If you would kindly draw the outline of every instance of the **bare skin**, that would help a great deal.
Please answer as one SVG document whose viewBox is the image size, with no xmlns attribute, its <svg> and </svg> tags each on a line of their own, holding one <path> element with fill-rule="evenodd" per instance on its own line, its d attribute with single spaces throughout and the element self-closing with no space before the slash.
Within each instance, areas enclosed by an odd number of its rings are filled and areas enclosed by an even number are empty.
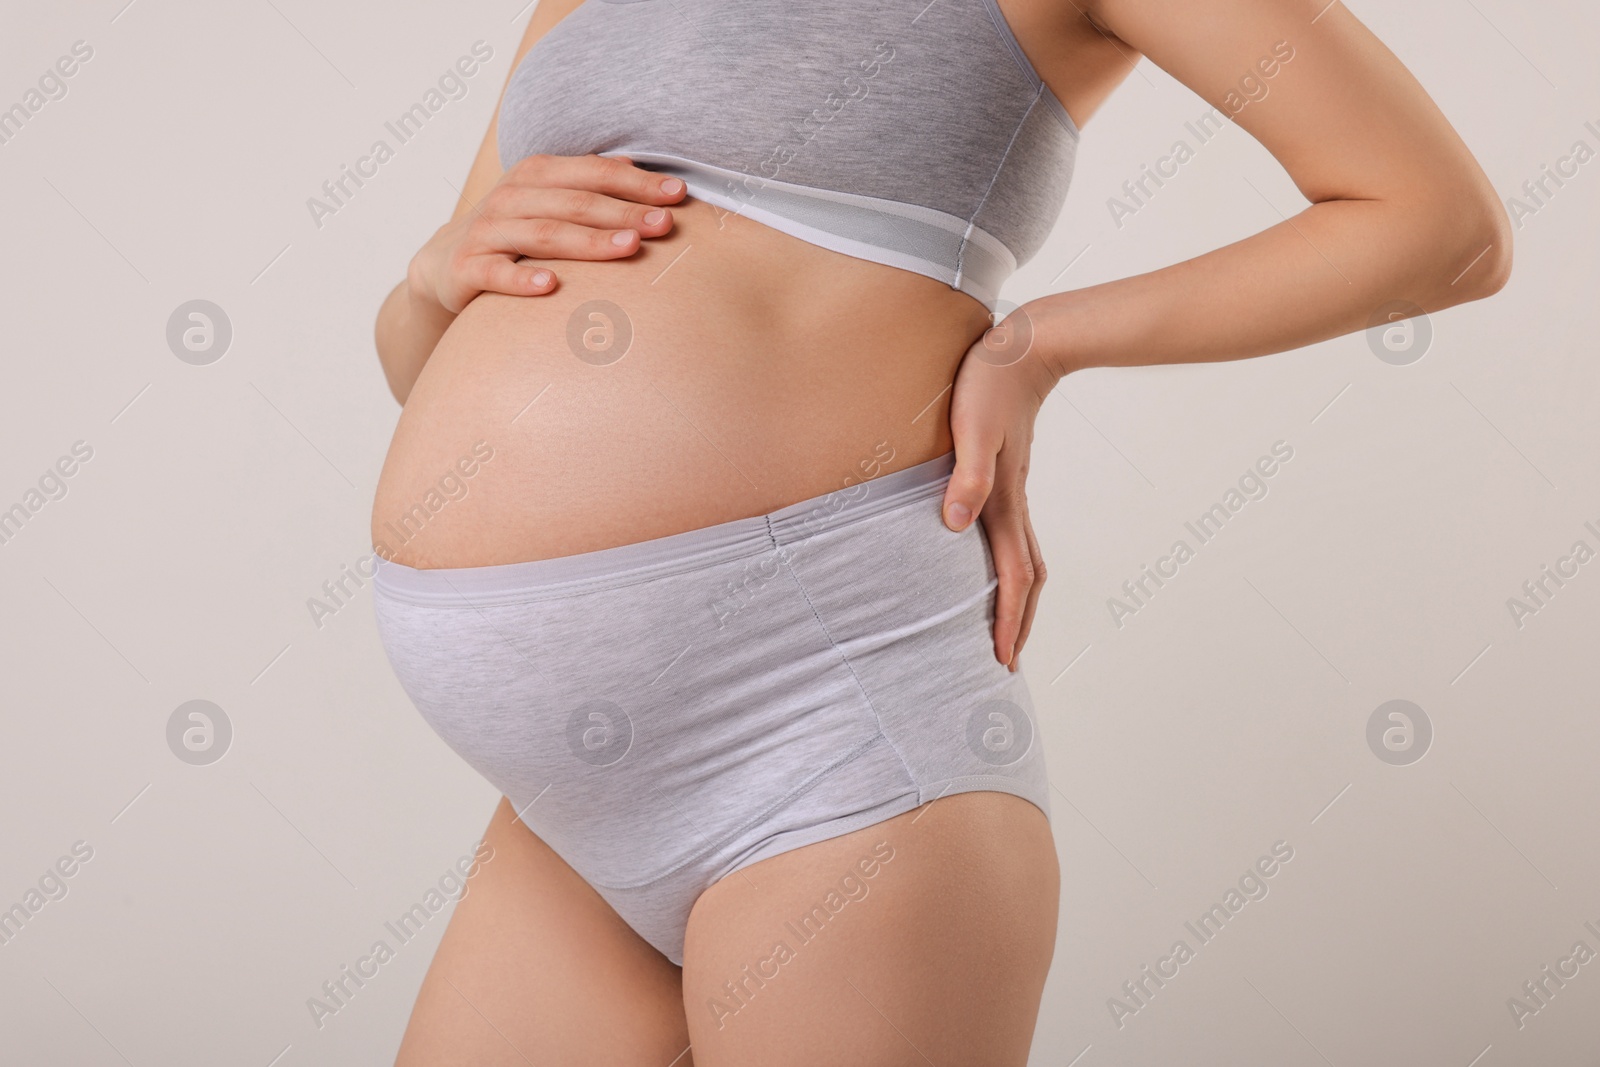
<svg viewBox="0 0 1600 1067">
<path fill-rule="evenodd" d="M 683 998 L 696 1062 L 703 1066 L 754 1064 L 801 1067 L 824 1063 L 923 1066 L 927 1063 L 1025 1065 L 1055 941 L 1060 870 L 1048 822 L 1039 808 L 1006 793 L 978 792 L 953 795 L 860 831 L 761 861 L 715 884 L 702 895 L 689 919 L 683 975 Z M 851 873 L 866 893 L 842 905 L 834 918 L 802 928 L 797 924 Z M 863 857 L 892 856 L 871 878 L 859 878 Z M 779 942 L 793 954 L 774 953 Z"/>
<path fill-rule="evenodd" d="M 642 1064 L 687 1065 L 688 1030 L 681 997 L 681 971 L 635 933 L 588 884 L 517 819 L 510 804 L 502 798 L 483 837 L 494 856 L 471 876 L 424 979 L 396 1062 L 399 1067 L 481 1067 L 571 1064 L 624 1067 Z"/>
<path fill-rule="evenodd" d="M 419 993 L 396 1067 L 525 1067 L 529 1063 L 614 1067 L 758 1064 L 801 1067 L 834 1062 L 876 1065 L 943 1063 L 1025 1064 L 1055 940 L 1060 871 L 1048 823 L 1037 807 L 1009 794 L 980 792 L 953 795 L 874 826 L 754 864 L 709 888 L 691 914 L 681 972 L 633 932 L 588 885 L 519 821 L 503 798 L 483 838 L 495 851 L 468 882 Z M 810 912 L 852 871 L 866 890 L 806 942 L 785 927 Z M 883 855 L 885 842 L 893 856 L 869 878 L 858 877 L 862 858 Z M 781 965 L 769 962 L 780 939 L 794 954 Z M 746 969 L 773 975 L 758 985 Z"/>
<path fill-rule="evenodd" d="M 945 519 L 958 528 L 981 515 L 1002 578 L 993 636 L 997 660 L 1016 663 L 1045 573 L 1027 517 L 1025 483 L 1035 415 L 1056 381 L 1078 368 L 1249 358 L 1364 328 L 1378 305 L 1404 298 L 1431 312 L 1497 291 L 1510 269 L 1509 227 L 1494 192 L 1459 138 L 1397 60 L 1344 9 L 1315 0 L 1195 0 L 1176 11 L 1168 0 L 1001 0 L 1026 53 L 1081 128 L 1142 53 L 1229 114 L 1283 164 L 1312 206 L 1254 236 L 1164 270 L 1032 301 L 1012 316 L 1034 339 L 1016 363 L 977 358 L 989 320 L 974 300 L 924 277 L 839 255 L 655 187 L 616 164 L 601 200 L 566 197 L 562 215 L 530 200 L 539 182 L 569 190 L 578 179 L 550 159 L 502 176 L 489 133 L 453 222 L 422 252 L 379 316 L 378 344 L 392 390 L 405 405 L 374 504 L 374 542 L 385 555 L 416 567 L 482 566 L 592 551 L 760 513 L 840 487 L 880 440 L 892 443 L 895 470 L 956 449 Z M 397 1063 L 693 1063 L 1024 1064 L 1055 936 L 1057 859 L 1041 813 L 1015 796 L 961 794 L 865 831 L 770 858 L 711 887 L 694 907 L 682 972 L 649 948 L 501 804 L 488 834 L 497 851 L 456 911 L 412 1017 Z M 875 843 L 888 840 L 897 851 L 864 898 L 729 1019 L 707 1007 L 724 983 L 771 950 L 771 937 Z M 624 358 L 600 367 L 568 350 L 567 325 L 578 305 L 600 298 L 621 307 L 635 336 Z M 402 543 L 389 528 L 480 440 L 495 450 L 469 489 Z M 1296 52 L 1273 76 L 1270 96 L 1236 111 L 1227 99 L 1281 40 Z M 576 0 L 542 0 L 522 49 L 577 5 Z M 520 223 L 590 213 L 589 228 Z"/>
</svg>

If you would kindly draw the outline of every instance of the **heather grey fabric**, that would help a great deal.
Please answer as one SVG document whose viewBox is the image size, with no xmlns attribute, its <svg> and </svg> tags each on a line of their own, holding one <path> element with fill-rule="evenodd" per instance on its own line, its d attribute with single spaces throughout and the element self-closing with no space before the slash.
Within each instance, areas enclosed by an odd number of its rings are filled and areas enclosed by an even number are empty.
<svg viewBox="0 0 1600 1067">
<path fill-rule="evenodd" d="M 681 963 L 686 918 L 700 891 L 748 863 L 865 827 L 949 794 L 986 789 L 1016 794 L 1049 813 L 1047 777 L 1026 679 L 995 662 L 991 634 L 996 573 L 979 523 L 957 534 L 944 527 L 939 508 L 954 461 L 951 454 L 762 516 L 583 555 L 484 568 L 417 570 L 384 561 L 376 574 L 374 603 L 381 637 L 400 681 L 430 726 L 511 801 L 525 823 L 601 893 L 630 925 L 674 962 Z"/>
<path fill-rule="evenodd" d="M 512 76 L 499 112 L 498 147 L 503 166 L 533 154 L 620 154 L 685 180 L 691 195 L 840 252 L 933 276 L 993 307 L 1000 282 L 1039 249 L 1061 210 L 1073 168 L 1079 131 L 1031 66 L 993 0 L 829 0 L 802 4 L 770 0 L 588 0 L 539 40 Z"/>
</svg>

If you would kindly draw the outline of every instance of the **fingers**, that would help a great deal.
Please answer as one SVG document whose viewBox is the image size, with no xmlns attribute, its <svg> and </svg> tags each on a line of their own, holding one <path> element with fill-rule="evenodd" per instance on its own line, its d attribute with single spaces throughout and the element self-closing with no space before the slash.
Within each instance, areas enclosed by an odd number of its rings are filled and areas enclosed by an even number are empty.
<svg viewBox="0 0 1600 1067">
<path fill-rule="evenodd" d="M 522 296 L 546 295 L 554 289 L 556 278 L 549 269 L 528 264 L 519 264 L 501 255 L 485 255 L 475 257 L 468 264 L 464 272 L 465 278 L 479 291 L 493 292 Z"/>
<path fill-rule="evenodd" d="M 1019 378 L 1012 366 L 996 366 L 976 352 L 976 344 L 959 367 L 951 396 L 950 424 L 957 460 L 942 504 L 946 524 L 953 530 L 963 530 L 980 511 L 997 577 L 994 630 L 995 656 L 1003 664 L 1016 670 L 1016 655 L 1031 626 L 1043 577 L 1043 566 L 1028 518 L 1025 489 L 1034 420 L 1040 397 L 1032 384 Z"/>
<path fill-rule="evenodd" d="M 626 157 L 532 155 L 516 163 L 452 232 L 447 269 L 436 284 L 443 307 L 459 306 L 482 290 L 530 297 L 554 290 L 553 272 L 517 260 L 613 260 L 635 255 L 643 240 L 667 235 L 673 228 L 672 212 L 664 206 L 682 201 L 688 191 L 682 180 L 641 169 Z"/>
<path fill-rule="evenodd" d="M 952 529 L 963 529 L 979 512 L 998 578 L 993 635 L 996 658 L 1015 672 L 1018 654 L 1030 631 L 1045 574 L 1042 556 L 1031 526 L 1025 495 L 1026 459 L 1014 448 L 989 443 L 980 431 L 955 429 L 957 464 L 946 492 L 944 507 L 946 522 Z"/>
<path fill-rule="evenodd" d="M 1023 634 L 1024 619 L 1028 617 L 1032 591 L 1035 585 L 1035 564 L 1028 534 L 1025 505 L 1021 499 L 1020 487 L 1007 486 L 992 496 L 983 515 L 983 524 L 998 578 L 994 631 L 995 654 L 999 662 L 1014 669 L 1016 650 Z"/>
<path fill-rule="evenodd" d="M 1032 562 L 1032 581 L 1029 587 L 1010 665 L 1012 671 L 1017 670 L 1017 660 L 1030 633 L 1042 587 L 1047 578 L 1045 564 L 1024 502 L 1023 528 Z"/>
<path fill-rule="evenodd" d="M 630 202 L 595 191 L 562 187 L 545 187 L 520 184 L 505 184 L 491 191 L 482 204 L 483 215 L 489 219 L 556 220 L 601 230 L 616 231 L 633 231 L 645 237 L 663 236 L 672 229 L 672 212 L 664 207 Z"/>
<path fill-rule="evenodd" d="M 964 433 L 954 428 L 956 464 L 948 485 L 943 504 L 943 516 L 948 527 L 958 532 L 966 528 L 983 509 L 995 482 L 997 456 L 1000 450 L 1000 442 L 975 433 Z"/>
<path fill-rule="evenodd" d="M 966 528 L 980 513 L 998 578 L 994 640 L 996 659 L 1010 667 L 1026 604 L 1027 590 L 1031 582 L 1032 560 L 1022 528 L 1022 512 L 1017 508 L 1008 485 L 997 486 L 997 470 L 1005 438 L 991 431 L 992 422 L 967 415 L 962 384 L 958 379 L 951 422 L 957 460 L 944 496 L 943 513 L 947 527 L 958 532 Z"/>
<path fill-rule="evenodd" d="M 496 253 L 513 257 L 522 256 L 536 259 L 607 260 L 627 257 L 638 250 L 640 235 L 632 229 L 615 230 L 594 228 L 551 218 L 500 218 L 482 220 L 474 226 L 466 254 Z"/>
<path fill-rule="evenodd" d="M 680 179 L 639 168 L 628 159 L 615 157 L 534 155 L 519 161 L 507 174 L 504 181 L 517 185 L 592 191 L 637 204 L 662 206 L 680 202 L 688 190 Z"/>
</svg>

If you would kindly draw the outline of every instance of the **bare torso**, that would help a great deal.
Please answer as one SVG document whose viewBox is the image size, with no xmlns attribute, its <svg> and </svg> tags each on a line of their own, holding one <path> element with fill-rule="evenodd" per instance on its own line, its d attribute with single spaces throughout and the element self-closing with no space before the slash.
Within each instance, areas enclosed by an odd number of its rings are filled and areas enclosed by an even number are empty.
<svg viewBox="0 0 1600 1067">
<path fill-rule="evenodd" d="M 440 340 L 406 401 L 378 486 L 373 513 L 373 542 L 387 558 L 421 568 L 483 566 L 586 553 L 766 512 L 949 452 L 948 394 L 961 358 L 990 322 L 978 301 L 929 277 L 826 250 L 702 202 L 686 200 L 674 209 L 675 230 L 624 261 L 554 263 L 561 287 L 546 297 L 482 294 L 465 308 Z M 1031 59 L 1080 123 L 1126 74 L 1128 58 L 1086 24 L 1042 29 L 1052 12 L 1015 0 L 1003 7 Z M 632 332 L 624 355 L 614 359 L 626 332 Z M 615 305 L 592 316 L 593 300 Z"/>
</svg>

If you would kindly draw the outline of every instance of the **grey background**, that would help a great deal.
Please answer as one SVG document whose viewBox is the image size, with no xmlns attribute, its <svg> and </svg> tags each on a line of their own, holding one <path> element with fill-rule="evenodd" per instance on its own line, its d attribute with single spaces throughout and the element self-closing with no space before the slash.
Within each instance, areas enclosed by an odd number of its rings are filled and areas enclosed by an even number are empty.
<svg viewBox="0 0 1600 1067">
<path fill-rule="evenodd" d="M 0 553 L 5 742 L 0 753 L 0 906 L 10 906 L 80 839 L 94 854 L 0 955 L 0 1030 L 6 1064 L 387 1064 L 446 916 L 442 914 L 319 1030 L 305 1003 L 475 845 L 496 796 L 428 731 L 394 681 L 375 636 L 367 592 L 315 627 L 305 601 L 367 550 L 367 508 L 395 417 L 369 339 L 378 302 L 451 207 L 527 19 L 514 3 L 379 5 L 115 0 L 58 8 L 9 6 L 0 47 L 0 106 L 9 106 L 79 38 L 95 55 L 0 153 L 8 386 L 0 395 L 0 507 L 10 507 L 78 439 L 95 455 Z M 1591 962 L 1519 1030 L 1506 1002 L 1580 939 L 1600 952 L 1600 803 L 1596 711 L 1600 560 L 1590 563 L 1519 630 L 1505 602 L 1600 521 L 1596 356 L 1600 159 L 1519 228 L 1514 280 L 1496 299 L 1433 316 L 1431 350 L 1409 366 L 1380 362 L 1361 335 L 1239 364 L 1082 372 L 1065 381 L 1042 414 L 1030 496 L 1052 579 L 1026 657 L 1058 793 L 1055 830 L 1064 868 L 1061 935 L 1036 1043 L 1034 1064 L 1594 1064 L 1600 1055 L 1600 962 Z M 1247 235 L 1304 205 L 1272 158 L 1236 127 L 1220 135 L 1119 229 L 1105 203 L 1208 108 L 1145 62 L 1089 125 L 1068 207 L 1048 247 L 1005 291 L 1013 301 L 1157 267 Z M 1504 0 L 1358 1 L 1352 7 L 1422 79 L 1507 197 L 1600 124 L 1600 16 L 1573 0 L 1523 7 Z M 485 70 L 335 216 L 316 228 L 304 204 L 480 38 L 496 50 Z M 1117 628 L 1105 603 L 1279 439 L 1295 457 L 1144 609 Z M 1167 948 L 1279 839 L 1295 856 L 1147 1005 L 1117 1027 L 1106 1002 Z M 227 310 L 232 348 L 208 367 L 180 362 L 165 342 L 168 315 L 195 298 Z M 1424 759 L 1395 767 L 1367 748 L 1368 717 L 1392 698 L 1424 708 L 1435 733 Z M 234 735 L 223 759 L 197 767 L 168 750 L 168 718 L 197 698 L 224 708 Z"/>
</svg>

